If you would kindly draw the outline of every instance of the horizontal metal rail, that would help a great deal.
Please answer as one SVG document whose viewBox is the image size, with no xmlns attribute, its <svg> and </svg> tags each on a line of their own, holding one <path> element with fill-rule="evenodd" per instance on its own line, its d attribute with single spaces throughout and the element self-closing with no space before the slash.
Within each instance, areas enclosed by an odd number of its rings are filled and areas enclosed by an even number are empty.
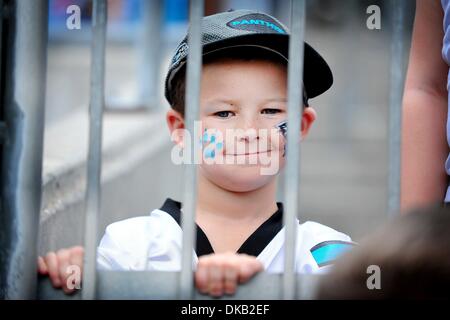
<svg viewBox="0 0 450 320">
<path fill-rule="evenodd" d="M 97 271 L 97 299 L 113 299 L 144 300 L 155 299 L 167 300 L 176 299 L 178 292 L 178 286 L 179 272 L 123 271 Z M 231 296 L 225 296 L 221 299 L 242 300 L 275 300 L 282 299 L 282 274 L 275 274 L 261 273 L 252 278 L 247 284 L 240 285 L 235 295 Z M 296 290 L 293 298 L 303 300 L 315 299 L 317 287 L 322 276 L 319 274 L 310 275 L 304 274 L 297 274 L 295 278 L 296 284 Z M 65 295 L 62 290 L 53 288 L 48 278 L 40 278 L 38 297 L 40 299 L 80 299 L 80 293 L 79 291 L 72 295 Z M 194 299 L 204 300 L 207 299 L 218 299 L 205 295 L 201 294 L 195 289 L 193 296 Z"/>
</svg>

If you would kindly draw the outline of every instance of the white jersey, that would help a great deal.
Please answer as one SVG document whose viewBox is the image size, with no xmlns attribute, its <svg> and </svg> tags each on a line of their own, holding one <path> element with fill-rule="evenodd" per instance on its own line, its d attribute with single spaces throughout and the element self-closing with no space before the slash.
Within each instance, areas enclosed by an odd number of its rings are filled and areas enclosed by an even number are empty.
<svg viewBox="0 0 450 320">
<path fill-rule="evenodd" d="M 108 226 L 98 248 L 97 261 L 99 269 L 118 270 L 138 270 L 177 271 L 181 270 L 182 230 L 180 226 L 181 204 L 168 198 L 162 207 L 151 212 L 149 216 L 136 217 L 113 223 Z M 302 273 L 315 273 L 325 271 L 337 256 L 354 245 L 349 236 L 321 224 L 310 221 L 297 225 L 297 240 L 296 271 Z M 237 252 L 254 256 L 265 266 L 265 271 L 278 273 L 283 272 L 284 256 L 284 230 L 282 223 L 283 204 L 278 203 L 278 210 L 253 233 L 242 245 Z M 197 226 L 197 235 L 196 247 L 193 251 L 193 261 L 195 266 L 200 256 L 214 252 L 210 243 L 204 232 Z"/>
</svg>

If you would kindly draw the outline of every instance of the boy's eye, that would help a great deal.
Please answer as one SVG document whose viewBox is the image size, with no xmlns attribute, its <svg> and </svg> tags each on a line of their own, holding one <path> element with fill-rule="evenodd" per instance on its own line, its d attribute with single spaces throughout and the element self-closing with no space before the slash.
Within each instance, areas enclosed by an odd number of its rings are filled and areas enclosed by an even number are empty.
<svg viewBox="0 0 450 320">
<path fill-rule="evenodd" d="M 265 108 L 267 109 L 263 109 L 261 112 L 261 113 L 266 114 L 276 114 L 281 112 L 281 110 L 280 109 L 272 108 Z"/>
<path fill-rule="evenodd" d="M 216 116 L 222 118 L 227 118 L 235 114 L 233 113 L 235 112 L 229 111 L 220 111 L 213 114 Z"/>
</svg>

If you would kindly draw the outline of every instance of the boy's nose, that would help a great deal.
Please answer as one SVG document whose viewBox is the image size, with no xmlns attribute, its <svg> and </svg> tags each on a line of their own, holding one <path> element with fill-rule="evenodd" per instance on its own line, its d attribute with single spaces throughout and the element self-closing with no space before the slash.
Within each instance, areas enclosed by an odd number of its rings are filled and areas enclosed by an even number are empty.
<svg viewBox="0 0 450 320">
<path fill-rule="evenodd" d="M 258 132 L 256 128 L 247 128 L 243 130 L 243 133 L 241 137 L 241 140 L 243 140 L 247 142 L 252 142 L 250 141 L 258 140 L 259 138 Z"/>
<path fill-rule="evenodd" d="M 240 128 L 246 131 L 251 130 L 257 130 L 258 122 L 256 118 L 255 120 L 253 116 L 249 116 L 247 117 L 242 117 L 242 118 L 239 124 L 239 128 Z"/>
<path fill-rule="evenodd" d="M 252 124 L 248 124 L 248 125 L 241 127 L 240 134 L 240 140 L 249 142 L 260 139 L 259 138 L 259 132 L 257 127 Z"/>
<path fill-rule="evenodd" d="M 247 115 L 247 117 L 242 117 L 237 125 L 240 140 L 242 141 L 251 142 L 255 140 L 259 140 L 260 129 L 260 124 L 256 116 L 252 115 Z"/>
</svg>

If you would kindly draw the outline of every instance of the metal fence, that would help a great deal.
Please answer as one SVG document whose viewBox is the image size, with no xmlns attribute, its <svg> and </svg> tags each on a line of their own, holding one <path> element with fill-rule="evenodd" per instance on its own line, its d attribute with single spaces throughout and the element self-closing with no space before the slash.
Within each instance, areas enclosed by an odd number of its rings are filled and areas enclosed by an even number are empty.
<svg viewBox="0 0 450 320">
<path fill-rule="evenodd" d="M 43 103 L 45 71 L 46 16 L 47 4 L 45 0 L 27 2 L 18 0 L 1 2 L 2 14 L 6 3 L 10 4 L 14 21 L 13 46 L 8 60 L 2 59 L 2 65 L 7 60 L 9 71 L 2 75 L 11 87 L 6 99 L 2 90 L 2 97 L 6 107 L 3 121 L 11 125 L 2 142 L 2 172 L 3 176 L 2 197 L 0 270 L 2 298 L 32 298 L 35 293 L 36 273 L 35 266 L 36 248 L 29 243 L 36 243 L 40 198 L 40 179 L 42 159 Z M 105 50 L 107 17 L 107 0 L 94 0 L 92 25 L 93 29 L 90 96 L 90 125 L 86 203 L 85 236 L 85 261 L 81 294 L 82 299 L 108 299 L 112 298 L 131 299 L 207 299 L 193 289 L 192 250 L 195 245 L 195 203 L 197 192 L 196 165 L 185 165 L 182 226 L 183 232 L 182 272 L 128 272 L 96 270 L 97 227 L 99 221 L 101 189 L 101 149 L 102 118 L 104 107 Z M 285 269 L 283 274 L 259 274 L 229 299 L 313 299 L 319 275 L 298 275 L 294 268 L 296 247 L 295 226 L 299 210 L 300 171 L 299 166 L 301 150 L 295 139 L 300 129 L 301 110 L 295 106 L 301 105 L 301 92 L 296 85 L 303 79 L 303 44 L 305 25 L 305 0 L 291 0 L 291 35 L 289 44 L 288 87 L 288 149 L 284 199 L 285 255 Z M 399 209 L 401 104 L 403 81 L 402 61 L 404 48 L 401 44 L 403 17 L 403 1 L 393 1 L 394 23 L 392 42 L 389 154 L 389 212 L 395 212 Z M 199 116 L 200 77 L 202 65 L 201 26 L 204 4 L 203 0 L 190 0 L 190 27 L 189 42 L 190 52 L 187 63 L 186 114 L 187 129 L 193 132 L 194 122 Z M 80 298 L 79 294 L 67 297 L 60 291 L 53 290 L 48 279 L 40 282 L 38 298 Z M 38 66 L 30 72 L 29 65 Z"/>
<path fill-rule="evenodd" d="M 1 1 L 1 67 L 1 120 L 3 130 L 1 144 L 1 175 L 2 179 L 1 190 L 0 237 L 0 298 L 34 298 L 36 288 L 36 262 L 38 231 L 41 194 L 41 179 L 43 144 L 46 66 L 47 14 L 47 1 L 42 0 L 34 1 Z"/>
</svg>

